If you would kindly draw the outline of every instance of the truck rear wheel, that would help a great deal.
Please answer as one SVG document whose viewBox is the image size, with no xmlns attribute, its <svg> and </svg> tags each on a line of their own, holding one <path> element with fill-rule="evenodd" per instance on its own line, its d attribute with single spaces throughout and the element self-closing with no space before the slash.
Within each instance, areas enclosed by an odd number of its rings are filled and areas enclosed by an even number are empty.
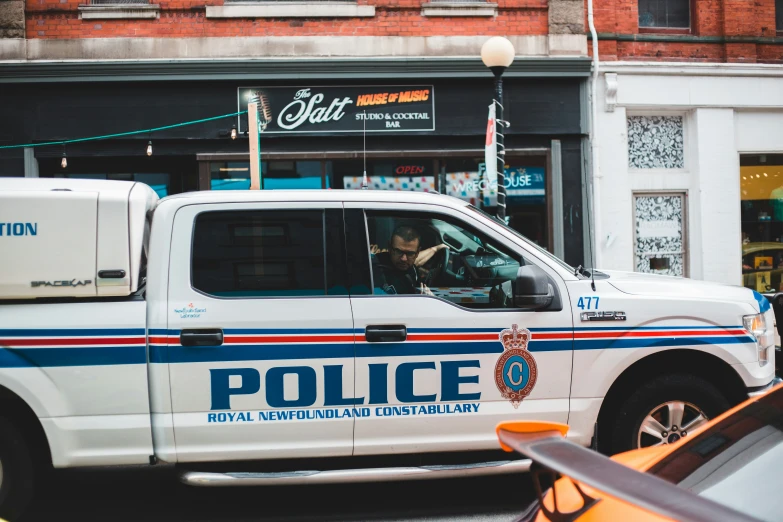
<svg viewBox="0 0 783 522">
<path fill-rule="evenodd" d="M 21 515 L 32 499 L 35 470 L 33 461 L 28 447 L 21 432 L 12 421 L 4 417 L 0 417 L 0 518 L 15 522 Z"/>
<path fill-rule="evenodd" d="M 662 376 L 647 382 L 632 393 L 620 406 L 615 417 L 611 440 L 611 455 L 633 449 L 670 444 L 689 435 L 692 431 L 729 408 L 730 404 L 726 397 L 720 393 L 716 387 L 705 379 L 692 375 L 673 374 Z"/>
</svg>

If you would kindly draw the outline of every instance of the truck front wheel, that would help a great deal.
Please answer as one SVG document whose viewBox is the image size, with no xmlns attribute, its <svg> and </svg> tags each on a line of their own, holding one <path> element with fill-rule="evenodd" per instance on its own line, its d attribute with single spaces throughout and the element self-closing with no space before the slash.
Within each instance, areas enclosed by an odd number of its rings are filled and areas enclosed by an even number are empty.
<svg viewBox="0 0 783 522">
<path fill-rule="evenodd" d="M 647 382 L 632 393 L 619 407 L 612 430 L 611 445 L 611 455 L 633 449 L 670 444 L 689 435 L 692 431 L 729 408 L 730 404 L 714 385 L 702 378 L 691 375 L 672 374 L 662 376 Z"/>
<path fill-rule="evenodd" d="M 34 464 L 28 447 L 21 432 L 12 421 L 4 417 L 0 417 L 0 519 L 15 521 L 19 518 L 32 499 L 34 475 Z"/>
</svg>

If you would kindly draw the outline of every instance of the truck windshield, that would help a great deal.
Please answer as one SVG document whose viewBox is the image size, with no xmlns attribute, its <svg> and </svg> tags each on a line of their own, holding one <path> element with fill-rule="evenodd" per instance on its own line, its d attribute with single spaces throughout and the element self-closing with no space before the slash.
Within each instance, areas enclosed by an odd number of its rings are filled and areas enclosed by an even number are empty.
<svg viewBox="0 0 783 522">
<path fill-rule="evenodd" d="M 510 227 L 496 217 L 472 205 L 467 205 L 467 208 L 491 220 L 495 223 L 503 227 L 503 228 L 524 241 L 526 245 L 529 245 L 544 256 L 560 265 L 571 273 L 575 273 L 575 268 L 566 263 L 546 250 L 531 241 L 523 235 Z"/>
<path fill-rule="evenodd" d="M 780 494 L 780 470 L 783 465 L 783 386 L 738 411 L 695 437 L 650 469 L 649 473 L 676 484 L 696 494 L 764 521 L 780 521 L 783 510 L 783 498 Z"/>
</svg>

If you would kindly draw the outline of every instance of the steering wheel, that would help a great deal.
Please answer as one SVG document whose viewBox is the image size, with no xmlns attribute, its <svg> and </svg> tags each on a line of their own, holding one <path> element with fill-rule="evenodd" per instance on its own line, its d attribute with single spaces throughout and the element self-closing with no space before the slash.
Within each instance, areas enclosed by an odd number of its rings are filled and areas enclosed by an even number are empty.
<svg viewBox="0 0 783 522">
<path fill-rule="evenodd" d="M 421 267 L 429 273 L 423 278 L 423 282 L 428 286 L 433 286 L 433 282 L 440 276 L 441 272 L 449 272 L 447 268 L 449 260 L 449 252 L 448 245 L 445 246 L 447 247 L 440 250 L 429 260 Z"/>
<path fill-rule="evenodd" d="M 450 253 L 450 249 L 447 244 L 443 243 L 445 246 L 439 253 L 442 258 L 439 264 L 442 268 L 442 271 L 451 277 L 452 273 L 448 267 L 449 265 Z"/>
<path fill-rule="evenodd" d="M 443 268 L 443 273 L 446 277 L 447 281 L 444 281 L 450 285 L 464 286 L 464 285 L 468 278 L 467 272 L 462 273 L 465 270 L 464 265 L 460 272 L 460 273 L 456 272 L 449 267 L 449 263 L 451 254 L 451 249 L 448 243 L 443 243 L 447 246 L 442 250 L 443 260 L 442 258 Z"/>
</svg>

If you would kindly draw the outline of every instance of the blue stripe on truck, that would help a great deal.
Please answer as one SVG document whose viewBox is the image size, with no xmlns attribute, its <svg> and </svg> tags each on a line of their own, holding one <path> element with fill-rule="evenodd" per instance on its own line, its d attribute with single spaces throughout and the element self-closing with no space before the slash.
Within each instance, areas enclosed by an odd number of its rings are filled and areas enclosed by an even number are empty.
<svg viewBox="0 0 783 522">
<path fill-rule="evenodd" d="M 103 347 L 97 346 L 86 348 L 0 348 L 0 368 L 20 368 L 53 367 L 121 365 L 146 363 L 146 346 Z"/>
</svg>

